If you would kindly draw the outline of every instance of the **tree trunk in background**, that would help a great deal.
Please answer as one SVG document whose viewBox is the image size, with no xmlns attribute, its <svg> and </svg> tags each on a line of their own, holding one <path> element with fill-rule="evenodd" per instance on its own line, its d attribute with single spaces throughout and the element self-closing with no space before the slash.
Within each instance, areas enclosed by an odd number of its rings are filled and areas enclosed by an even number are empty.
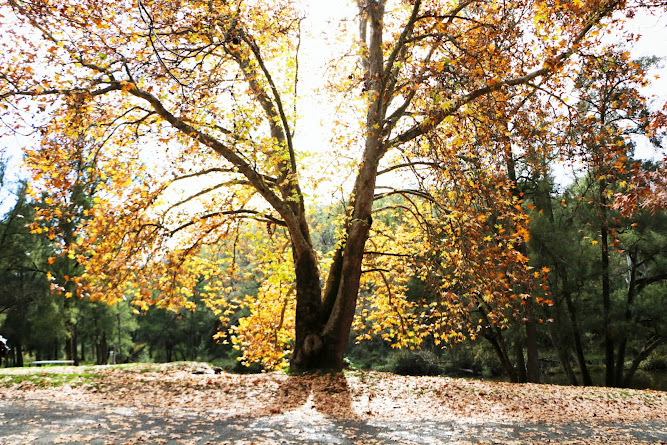
<svg viewBox="0 0 667 445">
<path fill-rule="evenodd" d="M 526 320 L 525 324 L 526 334 L 526 344 L 527 360 L 526 364 L 527 380 L 529 382 L 538 383 L 540 378 L 539 362 L 538 355 L 537 330 L 537 324 L 534 303 L 531 297 L 525 300 L 525 308 Z M 526 254 L 525 248 L 518 250 L 525 250 L 522 253 Z"/>
<path fill-rule="evenodd" d="M 64 301 L 63 311 L 65 332 L 64 331 L 65 339 L 65 359 L 74 361 L 76 354 L 76 346 L 75 341 L 74 326 L 71 319 L 71 309 L 72 302 L 70 298 L 65 298 Z"/>
<path fill-rule="evenodd" d="M 592 386 L 592 380 L 586 363 L 579 325 L 577 319 L 576 309 L 573 302 L 570 287 L 569 275 L 567 267 L 564 260 L 557 256 L 552 256 L 553 265 L 561 285 L 562 297 L 566 304 L 570 322 L 570 330 L 572 334 L 572 341 L 574 345 L 576 359 L 582 376 L 582 384 L 585 386 Z M 542 207 L 546 212 L 551 224 L 555 226 L 555 221 L 552 203 L 549 190 L 541 196 Z M 556 307 L 556 317 L 560 320 L 560 311 Z M 564 358 L 569 365 L 569 359 L 566 354 Z M 570 381 L 575 381 L 574 372 Z"/>
<path fill-rule="evenodd" d="M 578 381 L 574 372 L 571 365 L 569 357 L 569 348 L 562 343 L 554 330 L 553 325 L 550 330 L 550 335 L 552 342 L 552 344 L 557 353 L 560 362 L 568 378 L 568 384 L 576 386 L 578 385 Z"/>
<path fill-rule="evenodd" d="M 600 249 L 602 272 L 601 270 L 602 290 L 603 312 L 603 332 L 605 356 L 605 386 L 616 386 L 615 359 L 615 348 L 611 324 L 611 288 L 609 264 L 609 255 L 607 219 L 607 205 L 605 193 L 606 189 L 606 182 L 604 179 L 599 181 L 599 193 L 601 217 L 600 236 L 601 234 Z"/>
<path fill-rule="evenodd" d="M 582 382 L 584 386 L 592 386 L 593 384 L 585 359 L 585 355 L 581 339 L 581 335 L 577 317 L 577 311 L 574 305 L 570 291 L 568 273 L 566 268 L 558 265 L 557 270 L 562 284 L 563 292 L 563 297 L 565 301 L 571 325 L 571 329 L 577 362 L 582 376 Z"/>
<path fill-rule="evenodd" d="M 521 335 L 517 332 L 514 337 L 515 337 L 514 345 L 515 349 L 515 353 L 517 366 L 516 365 L 517 378 L 518 383 L 524 383 L 528 381 L 528 378 L 526 368 L 526 364 L 524 358 L 524 349 L 522 340 Z"/>
<path fill-rule="evenodd" d="M 555 323 L 549 323 L 549 331 L 552 344 L 557 353 L 559 360 L 565 371 L 568 378 L 568 383 L 571 385 L 578 386 L 578 381 L 572 367 L 569 356 L 570 350 L 569 344 L 563 340 L 565 336 L 558 336 L 557 327 L 561 327 L 565 325 L 561 310 L 562 299 L 555 304 Z"/>
<path fill-rule="evenodd" d="M 73 327 L 73 333 L 72 348 L 74 364 L 76 366 L 80 365 L 79 364 L 79 358 L 77 353 L 78 347 L 78 325 L 75 324 Z"/>
<path fill-rule="evenodd" d="M 637 291 L 636 287 L 637 279 L 637 254 L 636 247 L 631 251 L 627 253 L 627 257 L 630 268 L 629 274 L 629 278 L 625 312 L 624 317 L 626 323 L 630 322 L 632 315 L 632 306 L 634 302 Z M 624 373 L 627 342 L 628 337 L 626 331 L 621 329 L 618 345 L 618 350 L 616 364 L 616 372 L 615 381 L 617 385 L 624 384 L 625 378 Z"/>
<path fill-rule="evenodd" d="M 519 354 L 518 348 L 516 353 L 517 357 L 519 369 L 519 378 L 521 378 L 525 372 L 525 381 L 537 383 L 539 380 L 539 367 L 537 333 L 537 323 L 535 315 L 535 311 L 532 294 L 524 302 L 523 308 L 525 321 L 526 345 L 526 358 L 525 367 L 523 364 L 523 353 Z M 513 197 L 520 203 L 523 199 L 522 194 L 518 187 L 516 168 L 516 161 L 513 155 L 511 145 L 507 140 L 505 147 L 505 161 L 508 177 L 511 182 L 511 192 Z M 527 248 L 525 243 L 520 243 L 516 248 L 522 255 L 527 256 Z"/>
<path fill-rule="evenodd" d="M 501 336 L 499 340 L 495 332 L 486 332 L 483 336 L 486 340 L 490 342 L 499 359 L 504 370 L 510 382 L 516 383 L 520 382 L 518 376 L 509 358 L 504 342 Z"/>
<path fill-rule="evenodd" d="M 96 345 L 96 352 L 97 364 L 100 365 L 106 364 L 108 359 L 108 347 L 106 339 L 106 334 L 103 330 L 100 337 L 99 336 L 99 341 Z"/>
<path fill-rule="evenodd" d="M 630 367 L 626 373 L 623 382 L 617 382 L 617 384 L 626 387 L 630 387 L 634 375 L 642 361 L 644 361 L 651 353 L 654 350 L 659 346 L 665 343 L 665 338 L 657 335 L 649 339 L 648 343 L 643 346 L 643 347 L 637 355 L 633 360 Z"/>
<path fill-rule="evenodd" d="M 24 366 L 23 355 L 22 346 L 19 342 L 19 344 L 15 345 L 15 354 L 14 365 L 18 367 L 22 367 Z"/>
</svg>

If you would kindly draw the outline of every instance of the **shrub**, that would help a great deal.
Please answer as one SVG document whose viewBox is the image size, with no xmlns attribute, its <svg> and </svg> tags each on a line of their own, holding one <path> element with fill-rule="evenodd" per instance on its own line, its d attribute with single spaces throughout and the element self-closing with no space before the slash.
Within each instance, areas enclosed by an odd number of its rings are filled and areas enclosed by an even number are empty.
<svg viewBox="0 0 667 445">
<path fill-rule="evenodd" d="M 651 355 L 640 365 L 641 369 L 648 371 L 663 370 L 667 369 L 667 356 L 655 353 Z"/>
<path fill-rule="evenodd" d="M 414 376 L 421 375 L 440 375 L 444 373 L 444 368 L 434 353 L 430 351 L 415 351 L 401 350 L 392 357 L 388 365 L 389 371 L 401 375 L 410 375 Z"/>
</svg>

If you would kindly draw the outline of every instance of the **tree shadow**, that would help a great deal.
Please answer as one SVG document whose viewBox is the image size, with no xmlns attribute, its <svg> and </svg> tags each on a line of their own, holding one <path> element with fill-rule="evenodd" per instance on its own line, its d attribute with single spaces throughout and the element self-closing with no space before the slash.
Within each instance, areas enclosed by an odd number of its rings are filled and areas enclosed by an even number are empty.
<svg viewBox="0 0 667 445">
<path fill-rule="evenodd" d="M 328 417 L 350 420 L 361 420 L 353 408 L 353 398 L 344 373 L 339 372 L 320 375 L 306 375 L 290 376 L 280 383 L 274 400 L 269 411 L 274 414 L 295 410 L 305 405 L 307 409 L 311 408 Z"/>
</svg>

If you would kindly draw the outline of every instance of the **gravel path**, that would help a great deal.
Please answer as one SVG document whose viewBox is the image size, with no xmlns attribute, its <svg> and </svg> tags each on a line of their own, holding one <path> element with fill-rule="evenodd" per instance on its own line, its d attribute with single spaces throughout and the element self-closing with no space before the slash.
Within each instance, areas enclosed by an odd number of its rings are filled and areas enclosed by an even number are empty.
<svg viewBox="0 0 667 445">
<path fill-rule="evenodd" d="M 443 422 L 433 421 L 409 422 L 380 420 L 354 421 L 329 418 L 315 411 L 310 415 L 287 413 L 258 417 L 228 417 L 221 413 L 211 412 L 199 413 L 191 410 L 175 409 L 166 417 L 161 410 L 157 411 L 110 405 L 101 407 L 75 403 L 56 402 L 45 404 L 41 400 L 3 399 L 0 403 L 0 443 L 9 445 L 66 443 L 73 444 L 132 444 L 145 443 L 168 444 L 248 444 L 252 443 L 327 444 L 428 444 L 471 443 L 517 444 L 522 443 L 558 443 L 581 444 L 606 443 L 667 443 L 667 422 L 659 421 L 593 425 L 575 422 L 562 424 L 513 422 L 501 423 L 481 423 L 462 420 Z"/>
</svg>

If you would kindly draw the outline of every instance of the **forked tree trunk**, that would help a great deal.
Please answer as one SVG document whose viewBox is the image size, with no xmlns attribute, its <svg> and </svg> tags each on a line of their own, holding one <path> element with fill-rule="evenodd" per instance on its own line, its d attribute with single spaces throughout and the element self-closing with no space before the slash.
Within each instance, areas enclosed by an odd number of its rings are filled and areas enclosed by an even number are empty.
<svg viewBox="0 0 667 445">
<path fill-rule="evenodd" d="M 343 357 L 348 341 L 355 312 L 360 280 L 364 247 L 370 226 L 368 222 L 351 222 L 348 239 L 343 252 L 337 254 L 327 282 L 328 286 L 325 290 L 323 301 L 318 270 L 314 255 L 298 258 L 296 266 L 296 280 L 297 304 L 295 345 L 290 364 L 293 370 L 304 371 L 319 369 L 343 369 Z"/>
<path fill-rule="evenodd" d="M 314 251 L 310 250 L 295 255 L 297 302 L 295 344 L 290 364 L 293 370 L 304 371 L 319 369 L 342 369 L 344 353 L 347 345 L 355 313 L 361 275 L 364 248 L 372 222 L 371 214 L 376 174 L 375 162 L 371 161 L 362 168 L 353 192 L 356 205 L 344 230 L 345 242 L 335 254 L 324 291 L 321 288 L 317 261 Z"/>
<path fill-rule="evenodd" d="M 343 369 L 343 359 L 355 313 L 359 289 L 365 244 L 368 238 L 372 220 L 371 215 L 379 163 L 384 153 L 381 130 L 386 112 L 385 98 L 379 93 L 383 87 L 383 48 L 382 42 L 384 1 L 379 1 L 362 8 L 362 39 L 366 39 L 366 23 L 371 33 L 368 37 L 368 52 L 362 61 L 367 72 L 368 86 L 370 100 L 366 120 L 367 135 L 359 170 L 349 202 L 351 208 L 342 232 L 340 249 L 335 253 L 324 291 L 320 287 L 317 260 L 311 244 L 309 249 L 299 249 L 294 244 L 297 286 L 297 305 L 295 346 L 290 364 L 293 369 L 300 371 L 318 369 Z M 309 239 L 305 223 L 303 239 Z"/>
</svg>

